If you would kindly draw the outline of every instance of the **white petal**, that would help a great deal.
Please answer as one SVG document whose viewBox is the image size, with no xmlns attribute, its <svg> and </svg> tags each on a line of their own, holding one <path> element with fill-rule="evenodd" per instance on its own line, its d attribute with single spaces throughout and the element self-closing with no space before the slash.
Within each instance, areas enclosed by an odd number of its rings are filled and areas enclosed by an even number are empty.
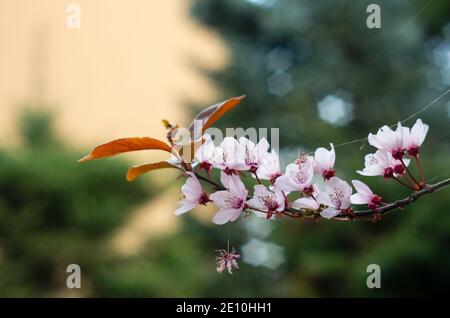
<svg viewBox="0 0 450 318">
<path fill-rule="evenodd" d="M 357 173 L 364 176 L 380 176 L 384 175 L 384 171 L 380 170 L 379 167 L 375 166 L 373 167 L 365 168 L 362 170 L 357 170 Z"/>
<path fill-rule="evenodd" d="M 370 145 L 375 147 L 379 149 L 380 148 L 380 144 L 377 141 L 375 137 L 376 136 L 371 133 L 369 133 L 368 137 L 368 141 Z"/>
<path fill-rule="evenodd" d="M 396 132 L 395 130 L 396 144 L 397 149 L 401 149 L 403 145 L 403 130 L 400 122 L 398 122 Z"/>
<path fill-rule="evenodd" d="M 182 192 L 186 198 L 193 200 L 199 199 L 203 193 L 203 191 L 200 183 L 196 176 L 192 173 L 187 173 L 189 174 L 189 176 L 185 183 L 181 188 Z"/>
<path fill-rule="evenodd" d="M 238 175 L 233 174 L 229 175 L 222 171 L 220 175 L 220 181 L 225 188 L 230 191 L 234 193 L 240 193 L 240 192 L 244 187 L 241 180 Z"/>
<path fill-rule="evenodd" d="M 228 191 L 222 190 L 224 191 L 217 191 L 210 195 L 210 200 L 212 200 L 216 206 L 220 208 L 221 209 L 225 209 L 230 208 L 234 199 L 236 198 L 235 195 Z"/>
<path fill-rule="evenodd" d="M 234 221 L 240 216 L 241 212 L 240 210 L 232 209 L 220 209 L 214 216 L 212 220 L 215 224 L 221 225 L 226 223 L 230 221 Z"/>
<path fill-rule="evenodd" d="M 266 206 L 256 197 L 254 197 L 252 198 L 246 202 L 249 207 L 255 209 L 266 211 L 268 210 Z"/>
<path fill-rule="evenodd" d="M 287 192 L 299 190 L 291 183 L 291 182 L 289 177 L 287 175 L 283 175 L 278 178 L 277 178 L 275 183 L 275 187 L 283 191 L 289 191 Z"/>
<path fill-rule="evenodd" d="M 407 127 L 403 127 L 403 147 L 404 149 L 408 149 L 413 146 L 414 146 L 414 143 L 411 137 L 411 133 L 409 128 Z"/>
<path fill-rule="evenodd" d="M 222 157 L 223 156 L 222 160 L 226 165 L 227 166 L 232 169 L 239 168 L 240 165 L 244 162 L 244 158 L 241 158 L 240 148 L 239 144 L 234 138 L 230 137 L 225 137 L 221 144 L 221 148 L 223 149 Z"/>
<path fill-rule="evenodd" d="M 231 192 L 240 197 L 244 196 L 244 194 L 247 195 L 247 191 L 239 176 L 234 174 L 230 175 L 226 174 L 225 172 L 221 172 L 221 182 L 224 187 Z"/>
<path fill-rule="evenodd" d="M 315 151 L 314 158 L 317 167 L 316 171 L 319 173 L 323 172 L 325 170 L 332 170 L 334 166 L 335 160 L 335 151 L 333 145 L 334 144 L 330 144 L 332 150 L 328 150 L 322 147 L 319 148 Z"/>
<path fill-rule="evenodd" d="M 356 190 L 364 196 L 368 198 L 370 198 L 373 196 L 373 192 L 372 191 L 364 182 L 357 180 L 352 180 L 352 183 Z"/>
<path fill-rule="evenodd" d="M 310 198 L 300 198 L 293 202 L 293 203 L 292 207 L 295 209 L 306 209 L 317 210 L 319 206 L 317 202 L 314 199 Z"/>
<path fill-rule="evenodd" d="M 338 215 L 339 215 L 340 211 L 334 208 L 328 208 L 319 213 L 321 216 L 328 219 L 331 219 Z"/>
<path fill-rule="evenodd" d="M 209 135 L 205 134 L 204 136 L 205 140 L 203 144 L 200 148 L 198 148 L 195 154 L 195 159 L 200 162 L 211 162 L 213 158 L 215 150 L 215 146 Z"/>
<path fill-rule="evenodd" d="M 255 148 L 255 153 L 257 157 L 259 163 L 261 164 L 265 159 L 268 155 L 268 152 L 270 145 L 266 139 L 264 138 L 262 138 L 258 143 Z"/>
<path fill-rule="evenodd" d="M 277 201 L 279 208 L 276 210 L 279 211 L 283 211 L 285 208 L 285 197 L 281 191 L 279 189 L 273 188 L 273 191 L 275 195 L 276 203 Z"/>
<path fill-rule="evenodd" d="M 260 165 L 256 173 L 260 179 L 265 180 L 269 180 L 275 177 L 276 176 L 280 175 L 280 166 L 278 154 L 273 150 L 270 154 L 266 154 L 264 158 L 259 158 L 263 160 L 261 160 Z"/>
<path fill-rule="evenodd" d="M 416 146 L 420 146 L 423 142 L 427 134 L 429 127 L 428 125 L 424 124 L 423 123 L 421 119 L 418 119 L 411 129 L 411 138 L 415 143 Z"/>
<path fill-rule="evenodd" d="M 248 193 L 247 189 L 245 187 L 239 176 L 235 175 L 235 179 L 234 177 L 233 180 L 232 186 L 230 189 L 230 191 L 234 193 L 239 197 L 244 200 L 246 200 Z"/>
<path fill-rule="evenodd" d="M 317 202 L 320 204 L 321 204 L 325 205 L 329 207 L 333 207 L 334 206 L 333 203 L 330 198 L 328 192 L 320 192 L 316 197 Z"/>
<path fill-rule="evenodd" d="M 351 195 L 351 203 L 354 204 L 358 205 L 359 204 L 368 204 L 370 202 L 370 198 L 368 198 L 360 193 L 356 193 L 356 194 Z"/>
<path fill-rule="evenodd" d="M 260 198 L 269 195 L 271 195 L 271 193 L 264 185 L 258 184 L 254 186 L 254 196 Z"/>
<path fill-rule="evenodd" d="M 176 211 L 175 210 L 175 215 L 180 215 L 185 213 L 191 210 L 197 206 L 197 203 L 195 203 L 189 202 L 185 200 L 181 200 L 178 204 L 178 207 Z"/>
</svg>

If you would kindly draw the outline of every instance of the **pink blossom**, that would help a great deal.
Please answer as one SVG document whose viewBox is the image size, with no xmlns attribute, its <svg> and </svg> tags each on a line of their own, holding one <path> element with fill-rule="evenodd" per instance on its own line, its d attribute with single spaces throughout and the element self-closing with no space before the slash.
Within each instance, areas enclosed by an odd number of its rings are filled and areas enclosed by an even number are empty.
<svg viewBox="0 0 450 318">
<path fill-rule="evenodd" d="M 248 170 L 255 173 L 259 167 L 262 163 L 267 153 L 270 146 L 266 139 L 262 138 L 256 145 L 251 141 L 244 137 L 239 138 L 239 157 L 243 159 L 246 166 L 245 170 Z"/>
<path fill-rule="evenodd" d="M 294 191 L 298 191 L 302 192 L 307 191 L 311 188 L 313 176 L 314 176 L 314 162 L 312 157 L 308 157 L 304 160 L 289 164 L 286 169 L 286 173 L 278 178 L 275 183 L 275 187 L 287 192 Z"/>
<path fill-rule="evenodd" d="M 351 195 L 351 203 L 354 204 L 358 205 L 363 204 L 367 204 L 370 209 L 374 209 L 378 207 L 380 205 L 382 198 L 379 196 L 373 193 L 371 189 L 364 183 L 362 181 L 356 180 L 352 180 L 352 183 L 355 188 L 357 192 L 357 193 Z"/>
<path fill-rule="evenodd" d="M 385 125 L 379 129 L 376 135 L 369 133 L 368 140 L 369 144 L 379 149 L 379 150 L 383 150 L 391 154 L 396 159 L 400 159 L 404 156 L 403 141 L 403 129 L 400 123 L 398 123 L 396 130 L 392 130 L 389 126 Z"/>
<path fill-rule="evenodd" d="M 401 175 L 405 173 L 405 169 L 401 161 L 393 158 L 392 154 L 381 150 L 377 150 L 375 154 L 367 154 L 365 157 L 365 166 L 363 170 L 358 170 L 357 173 L 366 176 L 383 176 L 386 178 L 390 178 L 394 176 Z M 407 167 L 411 161 L 407 159 L 403 159 L 403 161 Z"/>
<path fill-rule="evenodd" d="M 254 209 L 259 210 L 258 216 L 263 211 L 268 213 L 265 216 L 270 219 L 273 213 L 283 211 L 285 207 L 285 198 L 283 194 L 280 190 L 276 189 L 272 191 L 268 189 L 263 185 L 254 185 L 254 197 L 247 201 L 247 204 L 250 209 Z"/>
<path fill-rule="evenodd" d="M 232 270 L 235 269 L 239 270 L 239 267 L 237 261 L 240 257 L 240 255 L 236 253 L 236 249 L 232 248 L 231 252 L 221 249 L 223 250 L 216 250 L 219 254 L 216 258 L 216 268 L 217 272 L 222 273 L 226 268 L 228 272 L 228 273 L 232 275 Z"/>
<path fill-rule="evenodd" d="M 303 198 L 298 199 L 293 202 L 292 207 L 299 210 L 304 209 L 311 210 L 315 210 L 319 209 L 319 205 L 317 201 L 315 199 L 307 197 L 303 197 Z"/>
<path fill-rule="evenodd" d="M 320 192 L 317 197 L 317 201 L 322 204 L 328 207 L 319 213 L 320 215 L 325 218 L 331 219 L 338 215 L 342 212 L 348 211 L 351 205 L 350 198 L 352 193 L 352 189 L 348 183 L 342 180 L 337 177 L 333 177 L 326 181 L 326 191 Z"/>
<path fill-rule="evenodd" d="M 220 146 L 215 149 L 214 154 L 213 166 L 219 169 L 224 171 L 228 174 L 232 174 L 240 170 L 248 170 L 248 167 L 245 162 L 244 157 L 242 153 L 240 144 L 234 138 L 230 137 L 225 137 Z"/>
<path fill-rule="evenodd" d="M 179 201 L 177 210 L 175 212 L 176 215 L 180 215 L 189 211 L 196 207 L 198 204 L 206 205 L 207 202 L 209 202 L 208 194 L 203 191 L 200 183 L 196 176 L 192 173 L 188 172 L 189 177 L 184 184 L 181 189 L 184 196 L 182 200 Z"/>
<path fill-rule="evenodd" d="M 418 119 L 411 129 L 405 127 L 403 131 L 403 148 L 407 151 L 410 156 L 417 157 L 419 154 L 420 146 L 421 146 L 428 132 L 429 126 L 423 123 L 421 119 Z"/>
<path fill-rule="evenodd" d="M 245 206 L 245 203 L 247 198 L 248 192 L 238 175 L 229 175 L 222 171 L 221 176 L 221 181 L 226 190 L 218 191 L 210 195 L 210 198 L 219 209 L 219 211 L 213 216 L 213 222 L 220 225 L 238 219 Z"/>
<path fill-rule="evenodd" d="M 214 142 L 212 140 L 210 135 L 206 134 L 204 136 L 204 142 L 200 148 L 198 148 L 196 152 L 194 157 L 195 159 L 198 163 L 200 167 L 200 168 L 206 170 L 209 174 L 209 172 L 212 168 L 213 164 L 215 148 Z"/>
<path fill-rule="evenodd" d="M 324 179 L 329 179 L 335 175 L 334 165 L 335 163 L 335 152 L 333 144 L 330 144 L 331 149 L 329 150 L 322 147 L 318 148 L 315 152 L 314 157 L 315 164 L 314 168 L 314 172 L 322 175 Z"/>
<path fill-rule="evenodd" d="M 275 183 L 276 179 L 280 176 L 281 176 L 281 172 L 279 158 L 278 154 L 273 149 L 271 152 L 266 154 L 262 160 L 262 162 L 258 168 L 257 172 L 256 170 L 256 174 L 260 180 L 269 180 L 273 183 Z"/>
</svg>

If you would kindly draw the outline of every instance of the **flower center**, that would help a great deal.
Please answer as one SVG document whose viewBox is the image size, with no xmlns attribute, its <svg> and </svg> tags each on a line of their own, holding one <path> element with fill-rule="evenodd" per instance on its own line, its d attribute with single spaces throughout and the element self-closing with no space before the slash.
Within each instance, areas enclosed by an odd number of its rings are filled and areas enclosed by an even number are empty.
<svg viewBox="0 0 450 318">
<path fill-rule="evenodd" d="M 210 163 L 206 162 L 202 162 L 201 164 L 200 162 L 200 168 L 205 170 L 207 171 L 211 170 L 212 166 Z"/>
<path fill-rule="evenodd" d="M 344 198 L 344 194 L 342 190 L 335 188 L 333 194 L 332 192 L 329 196 L 331 201 L 336 208 L 339 209 L 341 208 L 343 199 Z"/>
<path fill-rule="evenodd" d="M 417 157 L 419 154 L 419 148 L 418 146 L 414 146 L 409 149 L 408 150 L 408 154 L 413 157 Z"/>
<path fill-rule="evenodd" d="M 244 201 L 240 198 L 236 197 L 231 201 L 231 208 L 236 209 L 241 209 L 243 205 Z"/>
<path fill-rule="evenodd" d="M 404 154 L 404 150 L 402 149 L 398 149 L 393 151 L 392 150 L 392 155 L 394 159 L 401 160 L 403 158 Z"/>
<path fill-rule="evenodd" d="M 209 199 L 209 198 L 208 194 L 204 192 L 203 192 L 201 196 L 198 201 L 200 205 L 205 205 L 212 200 Z"/>
<path fill-rule="evenodd" d="M 405 169 L 403 165 L 399 164 L 395 165 L 393 170 L 395 173 L 400 175 L 404 173 L 405 171 Z"/>
<path fill-rule="evenodd" d="M 277 178 L 281 176 L 281 174 L 277 173 L 275 174 L 272 176 L 271 175 L 270 181 L 273 185 L 274 184 Z"/>
<path fill-rule="evenodd" d="M 234 174 L 236 174 L 236 170 L 232 169 L 231 169 L 227 167 L 227 168 L 224 169 L 224 173 L 230 176 Z"/>
<path fill-rule="evenodd" d="M 393 177 L 394 173 L 394 169 L 391 167 L 387 167 L 389 168 L 386 168 L 384 172 L 384 176 L 385 178 L 389 178 Z"/>
<path fill-rule="evenodd" d="M 278 203 L 274 199 L 273 197 L 267 195 L 267 196 L 260 197 L 263 203 L 268 209 L 270 211 L 276 211 L 279 207 Z"/>
<path fill-rule="evenodd" d="M 323 171 L 322 175 L 324 179 L 328 180 L 333 177 L 335 176 L 335 170 L 327 170 Z"/>
<path fill-rule="evenodd" d="M 370 200 L 370 202 L 368 204 L 369 209 L 375 210 L 375 209 L 379 207 L 382 200 L 383 199 L 379 196 L 375 194 L 374 194 Z"/>
<path fill-rule="evenodd" d="M 307 181 L 308 177 L 305 172 L 306 171 L 303 171 L 304 166 L 299 165 L 301 166 L 297 172 L 291 172 L 291 176 L 296 182 L 300 184 L 304 184 Z"/>
</svg>

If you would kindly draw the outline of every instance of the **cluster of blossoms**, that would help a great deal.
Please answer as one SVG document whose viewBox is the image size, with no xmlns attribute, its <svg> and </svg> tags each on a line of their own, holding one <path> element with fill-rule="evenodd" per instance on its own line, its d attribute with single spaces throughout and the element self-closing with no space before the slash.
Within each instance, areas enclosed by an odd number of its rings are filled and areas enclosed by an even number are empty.
<svg viewBox="0 0 450 318">
<path fill-rule="evenodd" d="M 175 213 L 179 215 L 187 212 L 199 205 L 214 204 L 218 210 L 212 220 L 216 225 L 235 221 L 245 212 L 272 219 L 276 216 L 306 217 L 315 218 L 321 217 L 329 219 L 341 216 L 352 217 L 352 205 L 367 205 L 372 211 L 385 204 L 380 196 L 374 193 L 366 184 L 359 180 L 351 180 L 356 193 L 348 183 L 337 176 L 334 168 L 335 162 L 335 151 L 332 143 L 329 149 L 319 148 L 312 154 L 300 154 L 295 161 L 287 166 L 283 174 L 281 170 L 278 153 L 273 150 L 269 151 L 270 146 L 266 139 L 262 139 L 256 144 L 244 137 L 237 139 L 230 137 L 224 138 L 220 145 L 216 146 L 209 135 L 205 135 L 203 144 L 195 153 L 192 171 L 187 172 L 187 182 L 182 186 L 183 197 Z M 366 155 L 364 169 L 356 172 L 365 176 L 382 176 L 387 179 L 392 179 L 413 190 L 419 190 L 425 186 L 419 158 L 420 149 L 429 128 L 419 118 L 411 129 L 398 124 L 395 130 L 387 126 L 380 128 L 376 134 L 369 134 L 368 143 L 378 149 L 375 153 Z M 421 181 L 418 181 L 408 169 L 411 159 L 415 159 L 420 171 Z M 250 175 L 256 181 L 251 192 L 243 183 L 242 178 Z M 211 169 L 220 169 L 220 184 L 211 179 Z M 205 181 L 213 186 L 213 193 L 207 193 L 202 186 L 200 181 Z M 202 169 L 206 172 L 206 176 L 201 176 Z"/>
<path fill-rule="evenodd" d="M 174 139 L 182 129 L 167 122 L 163 122 L 168 132 L 167 137 L 169 144 L 157 139 L 146 137 L 120 138 L 96 147 L 86 156 L 80 160 L 81 162 L 114 156 L 126 152 L 151 149 L 164 151 L 172 154 L 172 160 L 145 164 L 132 167 L 128 170 L 127 180 L 131 181 L 143 173 L 159 169 L 168 168 L 180 169 L 187 178 L 181 189 L 183 196 L 175 212 L 176 215 L 181 215 L 200 205 L 212 204 L 218 209 L 213 218 L 213 223 L 222 224 L 235 221 L 242 215 L 254 214 L 269 219 L 286 216 L 297 218 L 317 219 L 321 218 L 350 220 L 356 217 L 371 215 L 374 222 L 385 212 L 410 203 L 419 196 L 450 184 L 450 178 L 436 185 L 426 185 L 420 161 L 420 148 L 430 128 L 419 119 L 411 128 L 403 127 L 400 122 L 395 128 L 384 126 L 379 129 L 376 134 L 369 134 L 367 140 L 370 145 L 377 148 L 376 152 L 366 155 L 364 168 L 356 172 L 363 176 L 379 176 L 389 180 L 394 180 L 414 192 L 409 198 L 391 203 L 387 203 L 361 180 L 351 180 L 355 193 L 349 183 L 337 176 L 334 168 L 336 156 L 333 144 L 328 149 L 320 147 L 310 154 L 301 153 L 293 163 L 288 164 L 283 174 L 280 165 L 279 155 L 264 138 L 256 143 L 244 137 L 237 139 L 230 137 L 224 138 L 220 145 L 215 145 L 209 134 L 204 134 L 220 117 L 240 103 L 245 96 L 231 98 L 223 102 L 210 106 L 197 115 L 189 128 L 183 130 L 189 135 L 188 144 L 179 145 Z M 226 270 L 231 274 L 233 269 L 238 269 L 237 261 L 240 257 L 234 248 L 225 250 L 219 250 L 216 260 L 218 273 Z M 411 161 L 415 161 L 420 175 L 417 179 L 410 169 Z M 220 171 L 220 182 L 213 180 L 212 169 Z M 353 211 L 352 205 L 366 205 L 368 210 Z M 252 189 L 247 188 L 243 181 L 245 177 L 254 184 Z M 196 151 L 194 146 L 198 143 L 202 144 Z M 208 188 L 204 187 L 201 182 L 208 183 Z M 184 149 L 193 150 L 187 155 Z M 196 129 L 196 123 L 200 124 L 200 129 Z M 194 141 L 190 140 L 194 134 Z"/>
</svg>

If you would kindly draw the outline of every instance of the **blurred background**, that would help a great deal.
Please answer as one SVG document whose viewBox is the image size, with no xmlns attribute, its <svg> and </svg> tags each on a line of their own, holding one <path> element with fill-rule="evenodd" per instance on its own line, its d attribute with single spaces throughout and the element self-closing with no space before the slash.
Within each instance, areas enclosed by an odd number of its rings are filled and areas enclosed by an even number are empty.
<svg viewBox="0 0 450 318">
<path fill-rule="evenodd" d="M 376 224 L 357 222 L 315 222 L 284 220 L 269 222 L 252 216 L 222 227 L 211 224 L 212 211 L 205 207 L 182 217 L 173 216 L 180 195 L 178 175 L 167 171 L 155 172 L 129 184 L 124 178 L 129 165 L 165 158 L 161 153 L 143 152 L 81 165 L 76 161 L 97 144 L 124 136 L 165 136 L 161 118 L 186 126 L 197 110 L 230 97 L 247 94 L 243 104 L 217 122 L 219 127 L 280 128 L 281 162 L 290 162 L 300 150 L 309 151 L 332 142 L 336 145 L 338 172 L 346 179 L 354 178 L 370 148 L 363 142 L 347 143 L 362 138 L 382 125 L 396 123 L 421 110 L 450 87 L 450 1 L 444 0 L 351 1 L 311 0 L 168 0 L 164 1 L 48 0 L 0 0 L 0 297 L 20 297 L 298 297 L 417 296 L 443 294 L 450 292 L 450 193 L 445 189 L 385 218 Z M 450 176 L 450 98 L 448 94 L 418 115 L 431 126 L 422 156 L 428 182 L 436 182 Z M 214 250 L 226 247 L 228 237 L 242 255 L 241 270 L 231 276 L 215 273 Z M 396 185 L 374 178 L 363 179 L 389 201 L 407 194 Z M 81 265 L 82 289 L 66 288 L 66 266 L 73 263 Z M 381 6 L 381 29 L 366 28 L 367 6 L 373 2 Z M 378 264 L 381 268 L 381 289 L 367 289 L 367 265 Z M 66 23 L 70 3 L 79 5 L 81 28 L 69 28 Z M 411 126 L 416 118 L 405 122 Z"/>
</svg>

